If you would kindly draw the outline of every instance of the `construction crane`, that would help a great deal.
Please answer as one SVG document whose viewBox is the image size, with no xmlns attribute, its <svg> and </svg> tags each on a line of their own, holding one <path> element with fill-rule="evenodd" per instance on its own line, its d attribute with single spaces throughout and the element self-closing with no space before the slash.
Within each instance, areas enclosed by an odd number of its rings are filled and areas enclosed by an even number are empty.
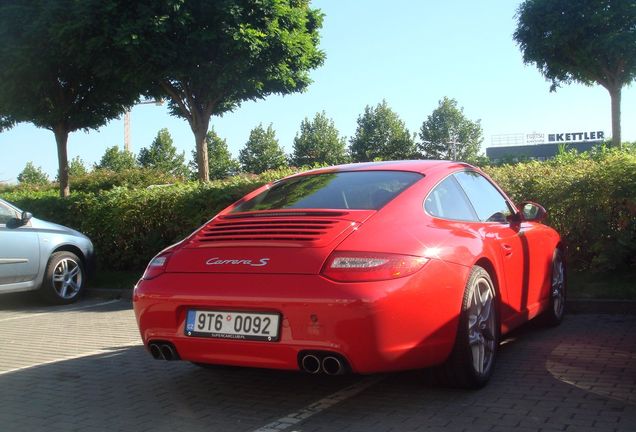
<svg viewBox="0 0 636 432">
<path fill-rule="evenodd" d="M 125 151 L 130 152 L 131 150 L 130 132 L 131 114 L 131 110 L 127 110 L 124 115 L 124 147 Z M 159 99 L 155 100 L 154 99 L 148 100 L 141 101 L 134 105 L 150 104 L 154 104 L 160 107 L 163 103 L 163 99 Z"/>
</svg>

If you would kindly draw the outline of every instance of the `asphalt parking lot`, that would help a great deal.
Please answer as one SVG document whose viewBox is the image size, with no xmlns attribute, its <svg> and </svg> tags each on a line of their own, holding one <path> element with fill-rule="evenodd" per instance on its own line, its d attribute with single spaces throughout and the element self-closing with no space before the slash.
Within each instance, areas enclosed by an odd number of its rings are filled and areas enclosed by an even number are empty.
<svg viewBox="0 0 636 432">
<path fill-rule="evenodd" d="M 552 330 L 529 324 L 503 342 L 497 370 L 491 383 L 479 392 L 440 388 L 426 382 L 418 372 L 366 376 L 327 377 L 265 370 L 232 368 L 204 369 L 188 363 L 154 361 L 141 345 L 129 301 L 88 299 L 72 306 L 52 307 L 39 305 L 31 296 L 17 295 L 0 297 L 0 431 L 260 431 L 465 431 L 636 431 L 636 315 L 568 315 L 561 326 Z"/>
</svg>

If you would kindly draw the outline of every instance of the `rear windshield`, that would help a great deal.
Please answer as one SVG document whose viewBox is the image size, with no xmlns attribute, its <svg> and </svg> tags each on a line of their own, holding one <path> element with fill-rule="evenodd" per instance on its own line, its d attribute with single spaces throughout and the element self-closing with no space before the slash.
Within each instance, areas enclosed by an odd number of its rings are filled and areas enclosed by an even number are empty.
<svg viewBox="0 0 636 432">
<path fill-rule="evenodd" d="M 423 176 L 418 173 L 398 171 L 356 171 L 354 172 L 338 172 L 301 176 L 277 182 L 269 189 L 233 209 L 232 213 L 263 210 L 292 209 L 379 209 Z"/>
</svg>

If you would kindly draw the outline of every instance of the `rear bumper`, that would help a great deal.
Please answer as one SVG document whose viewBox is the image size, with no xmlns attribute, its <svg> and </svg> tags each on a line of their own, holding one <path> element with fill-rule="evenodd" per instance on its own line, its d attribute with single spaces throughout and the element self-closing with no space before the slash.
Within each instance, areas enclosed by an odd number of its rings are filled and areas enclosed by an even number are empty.
<svg viewBox="0 0 636 432">
<path fill-rule="evenodd" d="M 175 346 L 181 359 L 196 362 L 282 369 L 298 369 L 299 354 L 303 351 L 325 351 L 339 354 L 345 358 L 353 372 L 362 373 L 418 368 L 441 363 L 447 358 L 454 342 L 464 285 L 469 271 L 465 267 L 433 260 L 419 272 L 409 277 L 388 281 L 364 283 L 337 283 L 316 275 L 166 273 L 154 279 L 140 281 L 133 294 L 134 308 L 143 341 L 146 347 L 150 341 L 167 341 Z M 276 342 L 244 341 L 185 336 L 184 325 L 188 309 L 206 309 L 281 313 L 280 339 Z"/>
</svg>

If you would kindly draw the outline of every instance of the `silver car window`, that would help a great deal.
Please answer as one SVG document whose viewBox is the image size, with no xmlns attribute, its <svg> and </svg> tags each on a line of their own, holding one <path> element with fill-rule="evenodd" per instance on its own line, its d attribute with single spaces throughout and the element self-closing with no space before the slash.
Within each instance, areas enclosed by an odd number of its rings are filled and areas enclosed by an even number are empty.
<svg viewBox="0 0 636 432">
<path fill-rule="evenodd" d="M 1 202 L 0 203 L 0 224 L 5 225 L 9 220 L 17 218 L 17 214 L 16 213 L 13 209 Z"/>
</svg>

